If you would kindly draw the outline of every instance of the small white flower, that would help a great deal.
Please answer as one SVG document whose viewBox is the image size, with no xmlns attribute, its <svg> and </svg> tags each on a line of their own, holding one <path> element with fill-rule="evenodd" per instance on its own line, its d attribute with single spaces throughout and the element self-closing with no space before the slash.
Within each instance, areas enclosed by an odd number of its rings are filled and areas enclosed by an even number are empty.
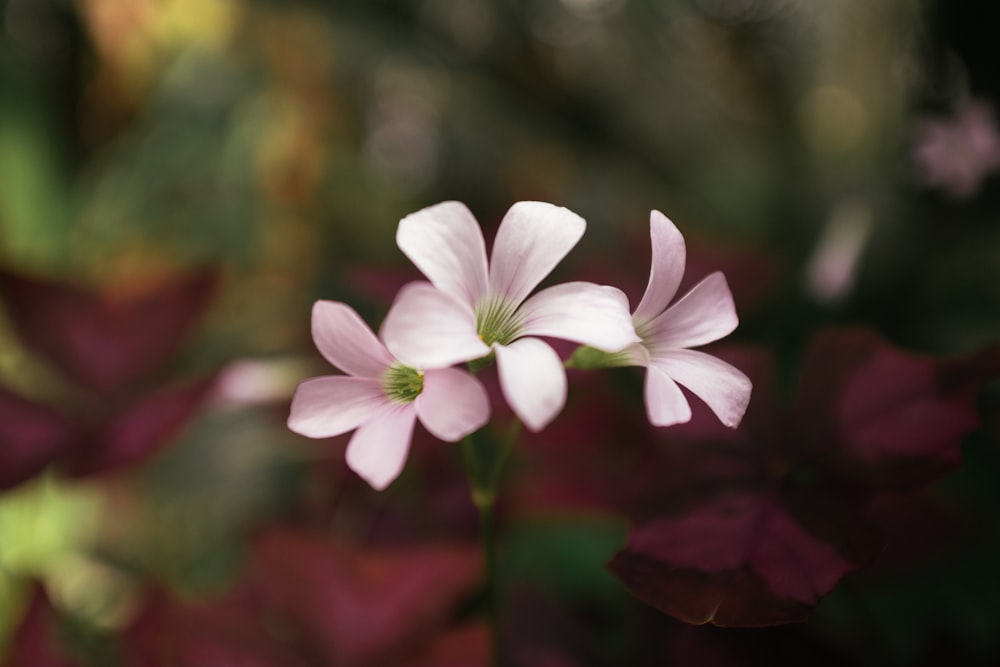
<svg viewBox="0 0 1000 667">
<path fill-rule="evenodd" d="M 487 261 L 485 242 L 478 223 L 463 203 L 445 202 L 406 216 L 397 229 L 397 244 L 431 282 L 417 282 L 403 288 L 387 317 L 382 331 L 389 350 L 426 368 L 438 368 L 495 354 L 502 393 L 518 417 L 534 432 L 543 429 L 564 407 L 567 392 L 565 370 L 557 353 L 537 336 L 559 337 L 613 353 L 638 340 L 630 321 L 626 296 L 618 289 L 579 281 L 557 285 L 528 296 L 580 239 L 586 226 L 584 220 L 569 210 L 542 202 L 520 202 L 513 205 L 500 224 L 492 251 L 492 261 Z"/>
<path fill-rule="evenodd" d="M 718 340 L 732 332 L 738 323 L 731 292 L 721 271 L 711 274 L 671 305 L 685 271 L 686 251 L 683 236 L 672 222 L 659 211 L 652 211 L 650 218 L 652 257 L 649 281 L 642 299 L 632 315 L 635 331 L 642 340 L 628 348 L 623 355 L 625 365 L 646 366 L 645 400 L 649 421 L 663 427 L 691 420 L 691 408 L 677 384 L 682 385 L 704 401 L 725 425 L 734 428 L 740 423 L 749 401 L 752 385 L 748 377 L 731 365 L 705 353 L 689 349 Z"/>
<path fill-rule="evenodd" d="M 317 300 L 312 311 L 312 335 L 317 348 L 330 363 L 348 375 L 324 376 L 303 381 L 297 388 L 291 406 L 288 428 L 313 439 L 330 437 L 356 430 L 347 447 L 346 458 L 348 466 L 377 490 L 382 490 L 399 475 L 407 457 L 415 420 L 419 419 L 430 433 L 441 440 L 455 442 L 483 426 L 489 419 L 489 398 L 480 382 L 463 370 L 445 368 L 423 371 L 394 357 L 355 311 L 344 303 Z"/>
</svg>

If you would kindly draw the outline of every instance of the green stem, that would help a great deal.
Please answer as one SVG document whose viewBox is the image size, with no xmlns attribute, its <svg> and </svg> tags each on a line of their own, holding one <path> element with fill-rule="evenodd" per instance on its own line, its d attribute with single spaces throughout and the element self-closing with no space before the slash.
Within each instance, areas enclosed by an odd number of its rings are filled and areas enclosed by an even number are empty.
<svg viewBox="0 0 1000 667">
<path fill-rule="evenodd" d="M 500 634 L 502 615 L 499 585 L 500 580 L 495 512 L 496 498 L 504 464 L 520 428 L 520 422 L 515 420 L 500 443 L 483 438 L 468 437 L 463 440 L 462 449 L 469 475 L 471 496 L 479 512 L 481 541 L 484 557 L 488 620 L 493 632 L 493 665 L 497 667 L 503 664 L 502 645 Z"/>
</svg>

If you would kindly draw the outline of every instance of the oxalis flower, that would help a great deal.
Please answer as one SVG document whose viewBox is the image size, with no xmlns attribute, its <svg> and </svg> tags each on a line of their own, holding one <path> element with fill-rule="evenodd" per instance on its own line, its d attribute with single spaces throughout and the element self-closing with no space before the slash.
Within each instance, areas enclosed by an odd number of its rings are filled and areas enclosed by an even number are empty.
<svg viewBox="0 0 1000 667">
<path fill-rule="evenodd" d="M 287 425 L 291 430 L 311 438 L 325 438 L 356 430 L 345 451 L 348 466 L 377 490 L 382 490 L 399 475 L 407 457 L 416 418 L 435 437 L 452 443 L 483 426 L 489 419 L 489 401 L 483 386 L 467 372 L 452 367 L 422 371 L 419 366 L 402 362 L 392 355 L 355 311 L 343 303 L 317 300 L 312 310 L 312 335 L 317 348 L 329 362 L 348 374 L 313 378 L 300 383 L 294 394 Z"/>
<path fill-rule="evenodd" d="M 564 407 L 567 392 L 565 370 L 557 353 L 538 336 L 561 338 L 613 353 L 639 340 L 632 327 L 625 295 L 615 288 L 582 282 L 563 283 L 529 295 L 579 240 L 585 231 L 585 221 L 567 209 L 540 202 L 518 202 L 509 209 L 498 229 L 489 263 L 479 223 L 462 203 L 445 202 L 406 216 L 397 229 L 397 245 L 431 282 L 416 282 L 404 287 L 387 316 L 382 332 L 389 350 L 428 369 L 495 356 L 502 393 L 517 416 L 534 432 L 543 429 Z"/>
<path fill-rule="evenodd" d="M 710 274 L 671 306 L 685 270 L 686 252 L 684 238 L 674 224 L 660 212 L 653 210 L 650 217 L 652 259 L 649 280 L 644 295 L 632 315 L 635 331 L 642 340 L 617 354 L 609 355 L 582 348 L 572 357 L 576 366 L 586 368 L 614 366 L 642 366 L 646 368 L 644 395 L 648 418 L 654 426 L 668 426 L 691 420 L 690 404 L 678 385 L 683 386 L 705 402 L 725 425 L 734 428 L 738 426 L 749 402 L 752 386 L 748 377 L 731 365 L 703 352 L 689 349 L 718 340 L 735 330 L 738 321 L 730 289 L 721 271 Z"/>
</svg>

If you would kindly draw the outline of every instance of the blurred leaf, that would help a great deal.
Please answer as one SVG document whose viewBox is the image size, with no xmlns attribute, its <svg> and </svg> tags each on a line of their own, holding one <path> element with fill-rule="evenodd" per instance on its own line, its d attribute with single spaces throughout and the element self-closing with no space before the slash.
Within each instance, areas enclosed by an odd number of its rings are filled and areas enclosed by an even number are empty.
<svg viewBox="0 0 1000 667">
<path fill-rule="evenodd" d="M 59 483 L 51 476 L 42 476 L 0 496 L 0 567 L 14 574 L 43 577 L 51 570 L 60 566 L 66 558 L 84 549 L 93 542 L 104 507 L 103 499 L 93 487 Z"/>
<path fill-rule="evenodd" d="M 81 663 L 70 659 L 60 648 L 57 631 L 57 615 L 42 587 L 37 585 L 26 612 L 18 628 L 11 649 L 0 664 L 4 667 L 84 667 Z"/>
<path fill-rule="evenodd" d="M 732 494 L 705 503 L 681 515 L 646 521 L 631 532 L 628 547 L 613 558 L 610 568 L 642 600 L 688 623 L 712 623 L 723 626 L 762 626 L 805 620 L 809 612 L 843 575 L 858 567 L 823 538 L 811 535 L 771 494 Z"/>
<path fill-rule="evenodd" d="M 67 376 L 86 387 L 107 394 L 116 393 L 157 371 L 173 356 L 211 299 L 215 282 L 215 274 L 205 271 L 175 279 L 139 293 L 116 297 L 87 290 L 74 286 L 30 278 L 0 270 L 0 295 L 6 302 L 12 323 L 26 345 L 48 359 Z"/>
<path fill-rule="evenodd" d="M 474 623 L 450 630 L 431 640 L 426 647 L 419 649 L 399 662 L 400 667 L 486 667 L 489 663 L 491 647 L 491 631 L 485 623 Z"/>
<path fill-rule="evenodd" d="M 963 374 L 959 362 L 941 361 L 906 353 L 886 345 L 873 333 L 861 330 L 824 333 L 816 337 L 806 355 L 801 372 L 802 386 L 795 413 L 807 446 L 814 446 L 814 455 L 833 458 L 825 464 L 844 468 L 839 473 L 877 491 L 904 491 L 923 487 L 961 464 L 959 444 L 980 422 L 974 398 L 991 372 L 988 367 L 974 369 L 967 363 Z M 1000 363 L 993 362 L 994 372 L 1000 372 Z M 953 369 L 949 377 L 943 377 L 943 370 Z"/>
<path fill-rule="evenodd" d="M 143 396 L 116 414 L 94 434 L 88 436 L 83 445 L 74 448 L 67 458 L 66 470 L 73 475 L 84 475 L 131 466 L 148 458 L 174 436 L 191 418 L 214 385 L 215 375 L 180 385 L 161 388 Z"/>
<path fill-rule="evenodd" d="M 253 576 L 269 606 L 286 615 L 303 630 L 331 664 L 354 665 L 405 655 L 405 647 L 427 637 L 426 633 L 440 625 L 461 599 L 479 583 L 482 569 L 481 557 L 476 549 L 461 547 L 418 547 L 393 550 L 360 550 L 334 541 L 282 530 L 263 534 L 255 543 L 252 556 Z"/>
<path fill-rule="evenodd" d="M 311 664 L 295 654 L 268 627 L 266 619 L 257 606 L 240 599 L 215 599 L 197 602 L 181 602 L 161 592 L 150 594 L 147 604 L 134 623 L 123 636 L 122 647 L 124 667 L 198 667 L 202 665 L 216 667 L 306 667 Z"/>
<path fill-rule="evenodd" d="M 752 362 L 740 365 L 753 379 L 755 392 L 742 428 L 727 435 L 701 405 L 690 423 L 673 429 L 683 444 L 649 476 L 653 485 L 628 545 L 611 563 L 612 570 L 639 598 L 684 621 L 722 625 L 755 626 L 801 621 L 843 575 L 870 561 L 878 552 L 882 541 L 864 506 L 879 495 L 925 486 L 958 464 L 961 441 L 978 423 L 974 401 L 978 373 L 960 373 L 960 364 L 938 362 L 897 351 L 868 331 L 836 330 L 818 335 L 806 355 L 798 397 L 791 412 L 778 403 L 767 366 Z"/>
<path fill-rule="evenodd" d="M 63 454 L 79 437 L 78 432 L 66 417 L 52 408 L 34 403 L 0 388 L 0 490 L 13 486 L 35 475 Z"/>
<path fill-rule="evenodd" d="M 26 87 L 12 86 L 0 75 L 0 194 L 0 227 L 2 231 L 4 256 L 29 264 L 50 263 L 65 258 L 71 214 L 66 202 L 70 200 L 68 182 L 61 170 L 52 128 L 47 123 L 47 115 Z"/>
</svg>

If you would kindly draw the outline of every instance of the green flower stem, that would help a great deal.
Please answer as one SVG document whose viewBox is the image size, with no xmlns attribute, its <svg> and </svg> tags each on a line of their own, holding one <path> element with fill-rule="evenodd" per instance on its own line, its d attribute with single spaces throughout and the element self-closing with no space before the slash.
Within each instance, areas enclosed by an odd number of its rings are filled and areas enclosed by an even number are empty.
<svg viewBox="0 0 1000 667">
<path fill-rule="evenodd" d="M 573 368 L 587 371 L 608 368 L 636 365 L 632 360 L 627 348 L 618 352 L 611 353 L 602 351 L 588 346 L 580 346 L 574 352 L 564 363 L 565 368 Z"/>
<path fill-rule="evenodd" d="M 498 549 L 495 519 L 495 501 L 504 464 L 520 429 L 520 422 L 515 420 L 506 434 L 499 443 L 488 438 L 477 438 L 471 435 L 462 440 L 462 449 L 470 482 L 471 497 L 479 512 L 481 541 L 484 555 L 488 617 L 493 633 L 493 664 L 497 667 L 503 663 L 502 646 L 500 635 L 502 618 L 499 589 Z"/>
</svg>

